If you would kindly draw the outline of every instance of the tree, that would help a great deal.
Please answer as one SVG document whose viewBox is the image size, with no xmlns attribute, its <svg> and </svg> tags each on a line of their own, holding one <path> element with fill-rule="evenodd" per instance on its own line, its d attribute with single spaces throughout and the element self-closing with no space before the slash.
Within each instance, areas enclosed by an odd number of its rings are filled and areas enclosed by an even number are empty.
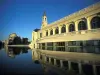
<svg viewBox="0 0 100 75">
<path fill-rule="evenodd" d="M 17 37 L 14 38 L 13 43 L 13 44 L 18 45 L 16 44 L 21 44 L 21 38 L 17 36 Z"/>
<path fill-rule="evenodd" d="M 2 47 L 2 41 L 0 41 L 0 50 Z"/>
<path fill-rule="evenodd" d="M 22 38 L 22 44 L 28 44 L 28 38 Z"/>
</svg>

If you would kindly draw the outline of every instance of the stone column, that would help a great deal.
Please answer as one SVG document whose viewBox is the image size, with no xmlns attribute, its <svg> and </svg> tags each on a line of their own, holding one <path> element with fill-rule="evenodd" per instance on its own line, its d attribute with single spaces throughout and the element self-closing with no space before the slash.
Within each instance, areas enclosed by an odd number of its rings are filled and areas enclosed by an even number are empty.
<svg viewBox="0 0 100 75">
<path fill-rule="evenodd" d="M 96 75 L 97 75 L 96 69 L 96 65 L 93 65 L 93 74 Z"/>
<path fill-rule="evenodd" d="M 75 21 L 75 31 L 78 31 L 78 21 Z"/>
<path fill-rule="evenodd" d="M 38 53 L 38 57 L 40 60 L 40 53 Z"/>
<path fill-rule="evenodd" d="M 49 63 L 51 63 L 51 58 L 49 56 Z"/>
<path fill-rule="evenodd" d="M 53 35 L 55 35 L 55 28 L 53 28 Z"/>
<path fill-rule="evenodd" d="M 69 33 L 68 24 L 66 26 L 66 33 Z"/>
<path fill-rule="evenodd" d="M 40 49 L 40 43 L 38 43 L 38 49 Z"/>
<path fill-rule="evenodd" d="M 50 30 L 48 30 L 48 36 L 50 36 Z"/>
<path fill-rule="evenodd" d="M 56 51 L 56 42 L 53 42 L 53 50 Z"/>
<path fill-rule="evenodd" d="M 65 42 L 65 51 L 69 52 L 68 51 L 68 42 Z"/>
<path fill-rule="evenodd" d="M 60 67 L 63 68 L 63 60 L 60 60 Z"/>
<path fill-rule="evenodd" d="M 56 65 L 56 59 L 54 59 L 54 65 Z"/>
<path fill-rule="evenodd" d="M 37 43 L 37 49 L 39 49 L 39 43 Z"/>
<path fill-rule="evenodd" d="M 71 61 L 68 61 L 68 69 L 71 70 Z"/>
<path fill-rule="evenodd" d="M 80 74 L 82 74 L 82 64 L 80 63 L 78 63 L 79 73 Z"/>
<path fill-rule="evenodd" d="M 75 31 L 77 35 L 78 33 L 78 21 L 75 21 Z"/>
<path fill-rule="evenodd" d="M 47 50 L 47 43 L 45 43 L 45 50 Z"/>
<path fill-rule="evenodd" d="M 44 55 L 44 62 L 46 62 L 46 55 Z"/>
<path fill-rule="evenodd" d="M 59 34 L 61 34 L 61 26 L 59 26 Z"/>
<path fill-rule="evenodd" d="M 88 17 L 87 17 L 87 29 L 90 30 L 91 30 L 91 27 L 90 20 L 92 18 Z"/>
</svg>

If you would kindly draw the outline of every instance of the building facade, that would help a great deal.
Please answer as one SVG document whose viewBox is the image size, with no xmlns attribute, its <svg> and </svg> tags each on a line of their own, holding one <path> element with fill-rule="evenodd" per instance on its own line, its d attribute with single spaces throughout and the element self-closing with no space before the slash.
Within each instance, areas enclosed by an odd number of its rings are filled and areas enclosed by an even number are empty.
<svg viewBox="0 0 100 75">
<path fill-rule="evenodd" d="M 96 3 L 88 7 L 74 13 L 70 15 L 66 16 L 65 17 L 50 24 L 48 24 L 47 19 L 47 17 L 45 11 L 42 17 L 42 25 L 40 30 L 34 31 L 32 33 L 32 42 L 31 44 L 32 48 L 40 49 L 45 50 L 49 50 L 62 51 L 79 52 L 96 52 L 96 53 L 100 52 L 100 47 L 99 49 L 100 43 L 100 2 Z M 91 47 L 87 50 L 90 50 L 94 48 L 96 45 L 96 49 L 92 50 L 93 51 L 88 51 L 85 49 L 82 48 L 84 47 L 88 47 L 86 46 L 90 47 L 89 46 Z M 80 50 L 81 49 L 83 50 Z"/>
</svg>

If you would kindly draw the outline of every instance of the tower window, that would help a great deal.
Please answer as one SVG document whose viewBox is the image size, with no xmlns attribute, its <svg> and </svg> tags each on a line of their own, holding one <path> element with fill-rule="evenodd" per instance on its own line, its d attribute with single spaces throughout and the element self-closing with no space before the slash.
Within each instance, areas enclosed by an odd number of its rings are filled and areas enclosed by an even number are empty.
<svg viewBox="0 0 100 75">
<path fill-rule="evenodd" d="M 46 36 L 48 36 L 48 31 L 46 31 Z"/>
<path fill-rule="evenodd" d="M 42 33 L 40 33 L 40 39 L 42 37 Z"/>
</svg>

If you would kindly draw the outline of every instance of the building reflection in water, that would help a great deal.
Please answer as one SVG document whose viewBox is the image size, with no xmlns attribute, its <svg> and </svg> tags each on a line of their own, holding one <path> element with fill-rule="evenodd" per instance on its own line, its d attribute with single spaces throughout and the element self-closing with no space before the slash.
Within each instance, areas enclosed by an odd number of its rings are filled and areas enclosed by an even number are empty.
<svg viewBox="0 0 100 75">
<path fill-rule="evenodd" d="M 48 54 L 42 53 L 40 52 L 42 51 L 36 50 L 32 50 L 32 60 L 33 60 L 35 64 L 41 64 L 44 71 L 44 75 L 100 75 L 100 59 L 96 60 L 94 60 L 94 57 L 92 60 L 86 59 L 79 59 L 63 58 L 55 56 L 52 56 Z M 6 52 L 9 57 L 14 58 L 18 55 L 24 53 L 28 53 L 28 49 L 30 48 L 24 47 L 5 47 Z M 94 55 L 98 55 L 100 54 L 96 54 Z"/>
<path fill-rule="evenodd" d="M 83 59 L 85 60 L 81 60 L 75 59 L 77 60 L 73 59 L 75 60 L 71 59 L 64 58 L 66 59 L 60 59 L 60 57 L 56 57 L 49 55 L 44 54 L 37 50 L 32 50 L 32 59 L 35 61 L 37 61 L 41 63 L 43 67 L 44 71 L 45 74 L 48 75 L 55 75 L 53 74 L 58 75 L 100 75 L 100 61 L 99 60 L 95 61 L 97 60 L 90 60 L 92 61 L 88 60 Z"/>
<path fill-rule="evenodd" d="M 15 56 L 20 54 L 23 53 L 28 53 L 28 49 L 30 48 L 26 47 L 5 47 L 6 52 L 9 57 L 14 58 L 15 58 Z"/>
</svg>

